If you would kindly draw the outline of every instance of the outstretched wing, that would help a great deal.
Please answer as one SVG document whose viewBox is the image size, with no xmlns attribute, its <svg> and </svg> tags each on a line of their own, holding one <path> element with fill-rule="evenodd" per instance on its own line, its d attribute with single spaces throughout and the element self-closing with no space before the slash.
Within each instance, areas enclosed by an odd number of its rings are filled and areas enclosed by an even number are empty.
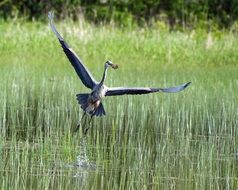
<svg viewBox="0 0 238 190">
<path fill-rule="evenodd" d="M 189 82 L 182 85 L 174 87 L 166 88 L 154 88 L 132 87 L 133 88 L 124 87 L 108 88 L 107 92 L 106 92 L 105 96 L 109 96 L 124 95 L 137 95 L 150 93 L 159 92 L 173 93 L 181 91 L 185 89 L 191 82 Z"/>
<path fill-rule="evenodd" d="M 48 16 L 49 18 L 51 28 L 54 33 L 58 39 L 61 44 L 62 48 L 75 70 L 82 82 L 85 86 L 91 89 L 93 89 L 95 85 L 97 85 L 98 82 L 93 78 L 91 74 L 88 70 L 83 64 L 79 57 L 76 54 L 69 46 L 64 40 L 63 38 L 58 32 L 55 27 L 53 23 L 53 12 L 49 12 Z"/>
</svg>

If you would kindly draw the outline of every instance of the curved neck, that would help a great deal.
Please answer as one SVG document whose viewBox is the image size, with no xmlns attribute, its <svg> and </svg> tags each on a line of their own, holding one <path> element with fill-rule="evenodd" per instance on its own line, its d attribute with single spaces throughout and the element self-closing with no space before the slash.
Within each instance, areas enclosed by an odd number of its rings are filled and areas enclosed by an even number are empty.
<svg viewBox="0 0 238 190">
<path fill-rule="evenodd" d="M 102 79 L 101 80 L 100 84 L 101 86 L 104 82 L 106 78 L 107 72 L 108 67 L 106 65 L 105 67 Z"/>
</svg>

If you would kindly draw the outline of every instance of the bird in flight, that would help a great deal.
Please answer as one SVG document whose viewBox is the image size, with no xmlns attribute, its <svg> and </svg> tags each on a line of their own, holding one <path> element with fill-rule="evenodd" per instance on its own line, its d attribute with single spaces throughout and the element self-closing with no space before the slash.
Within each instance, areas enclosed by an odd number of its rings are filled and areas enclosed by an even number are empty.
<svg viewBox="0 0 238 190">
<path fill-rule="evenodd" d="M 54 33 L 58 39 L 63 49 L 63 50 L 82 82 L 87 88 L 91 89 L 91 93 L 81 93 L 76 95 L 78 102 L 81 106 L 84 113 L 81 119 L 88 113 L 91 117 L 96 116 L 102 116 L 106 114 L 106 113 L 102 104 L 102 99 L 106 96 L 130 95 L 137 95 L 158 92 L 173 93 L 181 91 L 185 89 L 191 82 L 186 83 L 175 87 L 165 88 L 160 88 L 138 87 L 108 87 L 104 84 L 106 77 L 108 68 L 118 69 L 118 65 L 114 64 L 109 60 L 105 62 L 104 71 L 101 81 L 99 82 L 94 79 L 92 75 L 86 67 L 81 60 L 76 54 L 69 46 L 63 38 L 58 32 L 53 22 L 53 12 L 49 12 L 48 16 L 51 28 Z M 83 134 L 86 134 L 88 129 L 87 127 Z M 76 130 L 80 127 L 80 123 L 76 129 Z"/>
</svg>

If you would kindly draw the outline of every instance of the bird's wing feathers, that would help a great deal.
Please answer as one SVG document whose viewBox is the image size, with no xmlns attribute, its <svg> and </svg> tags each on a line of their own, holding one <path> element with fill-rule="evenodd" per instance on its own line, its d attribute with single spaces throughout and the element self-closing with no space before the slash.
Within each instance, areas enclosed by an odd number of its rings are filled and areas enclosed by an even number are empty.
<svg viewBox="0 0 238 190">
<path fill-rule="evenodd" d="M 132 95 L 145 94 L 153 92 L 151 88 L 135 87 L 129 88 L 131 87 L 115 87 L 113 88 L 109 88 L 106 93 L 105 96 L 109 96 L 124 95 L 128 95 L 128 94 Z"/>
<path fill-rule="evenodd" d="M 95 85 L 97 85 L 98 82 L 94 79 L 88 70 L 83 64 L 79 57 L 76 54 L 69 46 L 64 40 L 63 38 L 58 32 L 55 27 L 53 23 L 53 14 L 51 11 L 48 16 L 49 18 L 51 28 L 54 33 L 58 39 L 61 44 L 62 48 L 75 70 L 82 82 L 85 86 L 91 89 L 93 89 Z"/>
<path fill-rule="evenodd" d="M 133 88 L 124 87 L 108 88 L 108 89 L 105 95 L 108 96 L 125 95 L 135 95 L 151 93 L 156 92 L 160 92 L 173 93 L 181 91 L 185 89 L 190 83 L 191 82 L 189 82 L 182 85 L 174 87 L 166 88 L 155 88 L 137 87 L 131 87 Z"/>
<path fill-rule="evenodd" d="M 183 90 L 188 86 L 189 86 L 191 82 L 189 82 L 175 87 L 165 88 L 160 88 L 160 91 L 163 92 L 170 93 L 174 93 L 179 92 Z"/>
</svg>

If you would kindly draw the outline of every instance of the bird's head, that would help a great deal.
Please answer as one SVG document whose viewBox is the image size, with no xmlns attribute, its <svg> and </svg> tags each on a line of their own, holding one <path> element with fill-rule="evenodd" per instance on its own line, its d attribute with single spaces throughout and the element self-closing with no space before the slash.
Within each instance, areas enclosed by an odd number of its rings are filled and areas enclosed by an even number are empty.
<svg viewBox="0 0 238 190">
<path fill-rule="evenodd" d="M 113 69 L 117 69 L 118 67 L 118 65 L 117 64 L 113 64 L 109 59 L 108 61 L 106 61 L 105 66 L 107 69 L 110 65 Z"/>
</svg>

